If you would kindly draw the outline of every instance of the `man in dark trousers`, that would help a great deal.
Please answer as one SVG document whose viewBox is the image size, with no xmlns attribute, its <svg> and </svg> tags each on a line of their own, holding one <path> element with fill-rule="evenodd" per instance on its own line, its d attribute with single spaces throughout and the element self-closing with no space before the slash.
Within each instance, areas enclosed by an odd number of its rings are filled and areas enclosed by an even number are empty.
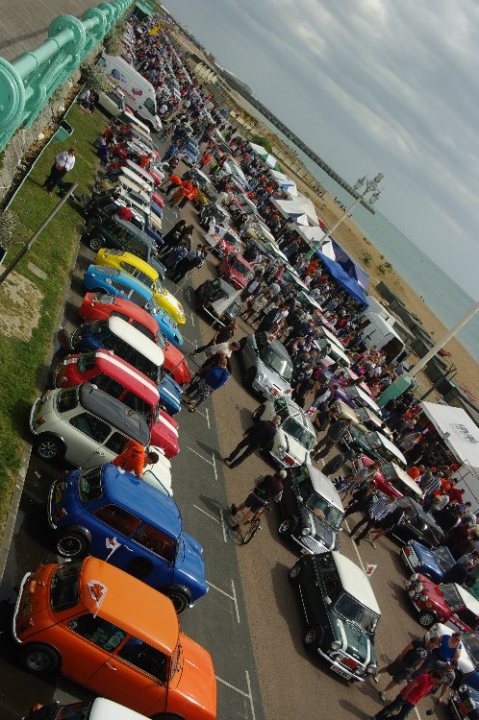
<svg viewBox="0 0 479 720">
<path fill-rule="evenodd" d="M 243 438 L 237 446 L 224 460 L 229 467 L 233 468 L 241 464 L 243 461 L 257 450 L 268 450 L 271 448 L 277 429 L 281 422 L 280 416 L 274 416 L 271 421 L 259 421 L 246 429 Z M 244 452 L 238 457 L 237 457 L 242 450 Z"/>
<path fill-rule="evenodd" d="M 311 454 L 311 458 L 316 459 L 325 457 L 336 443 L 340 441 L 342 437 L 346 434 L 353 421 L 352 419 L 338 419 L 333 417 L 330 422 L 328 430 L 326 434 L 315 446 Z"/>
</svg>

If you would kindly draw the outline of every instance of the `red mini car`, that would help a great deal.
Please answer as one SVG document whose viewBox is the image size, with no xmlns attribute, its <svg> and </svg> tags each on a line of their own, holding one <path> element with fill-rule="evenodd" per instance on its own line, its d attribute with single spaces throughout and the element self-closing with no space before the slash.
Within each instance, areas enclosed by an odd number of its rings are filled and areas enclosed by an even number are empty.
<svg viewBox="0 0 479 720">
<path fill-rule="evenodd" d="M 218 267 L 219 274 L 236 289 L 244 289 L 253 278 L 253 267 L 241 254 L 230 254 L 223 259 Z"/>
<path fill-rule="evenodd" d="M 420 574 L 414 574 L 405 584 L 408 595 L 418 615 L 418 621 L 424 627 L 429 627 L 437 622 L 443 623 L 457 630 L 468 632 L 477 632 L 479 628 L 479 601 L 468 591 L 456 583 L 436 584 L 425 576 Z"/>
<path fill-rule="evenodd" d="M 79 312 L 85 322 L 106 319 L 113 315 L 120 317 L 131 324 L 156 343 L 162 348 L 164 355 L 163 371 L 169 373 L 179 385 L 183 385 L 191 382 L 192 376 L 183 353 L 163 337 L 159 330 L 157 321 L 144 309 L 124 298 L 89 292 L 85 294 Z"/>
<path fill-rule="evenodd" d="M 161 448 L 169 460 L 179 452 L 178 431 L 178 422 L 158 407 L 160 398 L 158 389 L 154 382 L 137 369 L 108 350 L 99 350 L 95 352 L 69 355 L 56 367 L 54 374 L 54 383 L 56 387 L 65 388 L 87 382 L 91 382 L 147 418 L 151 428 L 151 444 Z"/>
</svg>

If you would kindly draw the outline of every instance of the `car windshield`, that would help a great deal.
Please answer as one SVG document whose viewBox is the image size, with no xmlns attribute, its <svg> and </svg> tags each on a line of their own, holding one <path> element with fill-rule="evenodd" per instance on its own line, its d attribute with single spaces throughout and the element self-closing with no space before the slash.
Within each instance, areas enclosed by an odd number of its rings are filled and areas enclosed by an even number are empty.
<svg viewBox="0 0 479 720">
<path fill-rule="evenodd" d="M 284 432 L 291 436 L 296 440 L 304 447 L 309 450 L 314 446 L 315 438 L 311 432 L 304 427 L 293 418 L 289 418 L 283 423 L 282 428 Z"/>
<path fill-rule="evenodd" d="M 90 711 L 92 707 L 92 701 L 84 701 L 82 702 L 75 703 L 62 707 L 60 707 L 55 715 L 50 717 L 54 720 L 86 720 L 90 715 Z"/>
<path fill-rule="evenodd" d="M 479 664 L 479 636 L 475 633 L 468 633 L 463 636 L 462 642 L 467 652 L 474 660 L 475 664 Z"/>
<path fill-rule="evenodd" d="M 457 589 L 454 584 L 444 584 L 440 586 L 440 588 L 443 596 L 448 606 L 452 610 L 460 610 L 463 606 L 463 602 L 459 593 Z"/>
<path fill-rule="evenodd" d="M 261 355 L 263 362 L 269 367 L 275 371 L 289 382 L 292 378 L 293 369 L 291 363 L 285 359 L 281 357 L 270 348 L 264 351 Z"/>
<path fill-rule="evenodd" d="M 53 574 L 50 585 L 50 601 L 52 612 L 59 612 L 73 607 L 79 603 L 79 585 L 80 563 L 69 563 L 60 564 Z"/>
<path fill-rule="evenodd" d="M 144 105 L 151 114 L 154 115 L 156 114 L 156 106 L 154 102 L 153 102 L 151 98 L 146 98 L 144 101 Z"/>
<path fill-rule="evenodd" d="M 80 501 L 84 503 L 99 499 L 102 495 L 101 476 L 101 467 L 97 467 L 89 470 L 85 470 L 80 473 L 78 484 L 78 488 Z"/>
<path fill-rule="evenodd" d="M 234 260 L 231 264 L 231 267 L 242 275 L 247 279 L 250 280 L 253 278 L 253 274 L 242 262 L 238 260 Z"/>
<path fill-rule="evenodd" d="M 330 526 L 337 530 L 340 528 L 343 517 L 343 512 L 329 503 L 328 503 L 326 499 L 314 491 L 308 498 L 306 503 L 306 507 L 321 518 L 325 520 Z"/>
<path fill-rule="evenodd" d="M 364 606 L 348 593 L 343 592 L 335 604 L 335 609 L 346 619 L 354 623 L 368 633 L 373 633 L 379 619 L 378 615 L 368 608 Z"/>
<path fill-rule="evenodd" d="M 441 568 L 444 572 L 448 571 L 455 563 L 455 561 L 451 553 L 447 547 L 439 547 L 434 550 L 434 555 L 437 561 Z"/>
</svg>

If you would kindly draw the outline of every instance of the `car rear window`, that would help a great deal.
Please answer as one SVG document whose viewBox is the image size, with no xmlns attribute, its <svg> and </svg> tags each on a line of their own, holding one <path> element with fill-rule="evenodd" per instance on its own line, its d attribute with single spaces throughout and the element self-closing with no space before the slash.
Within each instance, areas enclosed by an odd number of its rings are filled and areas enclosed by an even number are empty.
<svg viewBox="0 0 479 720">
<path fill-rule="evenodd" d="M 80 563 L 69 563 L 60 564 L 51 579 L 50 590 L 50 601 L 52 612 L 59 612 L 73 607 L 79 603 L 79 581 Z"/>
<path fill-rule="evenodd" d="M 88 371 L 95 369 L 96 364 L 95 353 L 87 353 L 81 355 L 78 357 L 77 366 L 78 371 L 82 373 Z"/>
</svg>

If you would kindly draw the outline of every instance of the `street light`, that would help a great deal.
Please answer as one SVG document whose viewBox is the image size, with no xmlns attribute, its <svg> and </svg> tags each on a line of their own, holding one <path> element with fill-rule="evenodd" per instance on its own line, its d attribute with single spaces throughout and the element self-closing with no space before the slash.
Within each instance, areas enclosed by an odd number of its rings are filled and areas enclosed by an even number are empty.
<svg viewBox="0 0 479 720">
<path fill-rule="evenodd" d="M 354 192 L 359 192 L 358 196 L 334 225 L 331 229 L 327 230 L 319 240 L 319 248 L 328 236 L 333 234 L 343 221 L 350 216 L 355 208 L 369 195 L 368 204 L 373 205 L 377 202 L 380 196 L 381 190 L 379 186 L 384 177 L 383 173 L 379 172 L 372 180 L 365 177 L 358 179 L 352 188 Z"/>
</svg>

